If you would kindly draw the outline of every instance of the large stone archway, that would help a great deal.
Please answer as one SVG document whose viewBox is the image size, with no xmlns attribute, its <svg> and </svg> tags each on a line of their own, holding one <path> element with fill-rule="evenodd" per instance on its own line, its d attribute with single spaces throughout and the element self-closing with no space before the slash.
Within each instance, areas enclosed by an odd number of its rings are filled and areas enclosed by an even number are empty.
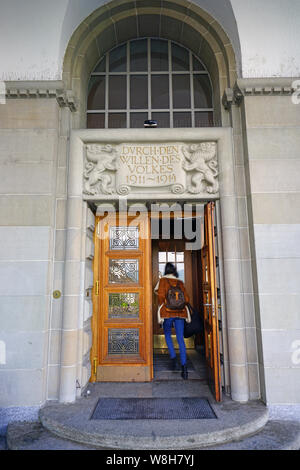
<svg viewBox="0 0 300 470">
<path fill-rule="evenodd" d="M 208 70 L 212 79 L 214 92 L 214 99 L 216 106 L 216 120 L 224 126 L 230 125 L 229 116 L 220 105 L 224 90 L 233 86 L 237 78 L 238 74 L 234 51 L 228 36 L 214 18 L 195 4 L 183 0 L 171 2 L 166 2 L 165 6 L 147 1 L 147 7 L 141 2 L 134 3 L 129 1 L 114 1 L 101 7 L 91 14 L 75 31 L 66 50 L 63 67 L 63 78 L 66 89 L 72 90 L 77 106 L 77 111 L 74 115 L 73 128 L 82 128 L 86 126 L 85 119 L 87 84 L 90 74 L 97 63 L 107 51 L 128 40 L 143 37 L 159 37 L 174 41 L 186 47 L 201 58 Z"/>
<path fill-rule="evenodd" d="M 250 336 L 245 318 L 253 299 L 248 228 L 248 221 L 244 169 L 242 127 L 239 107 L 232 102 L 232 106 L 222 106 L 222 98 L 227 89 L 233 88 L 237 78 L 237 70 L 234 52 L 228 37 L 215 19 L 194 4 L 179 0 L 162 7 L 157 5 L 143 7 L 129 2 L 111 2 L 92 13 L 75 31 L 69 43 L 65 56 L 63 78 L 69 98 L 73 95 L 74 103 L 73 112 L 67 109 L 71 132 L 71 142 L 69 150 L 69 164 L 66 239 L 66 251 L 64 280 L 62 342 L 59 398 L 61 402 L 73 402 L 76 398 L 76 380 L 83 389 L 89 378 L 91 338 L 90 324 L 91 314 L 84 315 L 85 304 L 89 303 L 88 294 L 93 284 L 91 267 L 92 251 L 89 230 L 93 228 L 92 214 L 84 200 L 82 187 L 83 177 L 84 148 L 87 143 L 99 143 L 121 138 L 108 131 L 84 130 L 86 126 L 86 106 L 87 84 L 91 72 L 104 53 L 118 44 L 133 38 L 157 36 L 173 40 L 186 46 L 201 58 L 211 75 L 214 90 L 216 111 L 221 127 L 208 129 L 194 129 L 184 135 L 186 139 L 217 142 L 218 151 L 221 217 L 225 292 L 226 327 L 224 333 L 226 351 L 227 391 L 234 400 L 245 402 L 260 397 L 255 331 L 253 327 Z M 143 139 L 142 129 L 134 134 L 137 139 Z M 179 133 L 172 133 L 175 140 Z M 248 363 L 256 363 L 254 368 Z"/>
</svg>

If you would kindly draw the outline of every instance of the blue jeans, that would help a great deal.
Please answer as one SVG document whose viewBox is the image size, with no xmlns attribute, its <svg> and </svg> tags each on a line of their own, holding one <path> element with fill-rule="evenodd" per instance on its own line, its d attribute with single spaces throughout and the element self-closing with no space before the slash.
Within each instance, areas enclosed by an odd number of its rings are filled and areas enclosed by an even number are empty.
<svg viewBox="0 0 300 470">
<path fill-rule="evenodd" d="M 179 345 L 181 366 L 186 364 L 186 349 L 184 341 L 184 324 L 185 320 L 180 318 L 166 318 L 163 323 L 163 327 L 166 341 L 169 351 L 171 358 L 175 358 L 176 354 L 171 336 L 172 328 L 174 322 L 176 334 L 178 345 Z"/>
</svg>

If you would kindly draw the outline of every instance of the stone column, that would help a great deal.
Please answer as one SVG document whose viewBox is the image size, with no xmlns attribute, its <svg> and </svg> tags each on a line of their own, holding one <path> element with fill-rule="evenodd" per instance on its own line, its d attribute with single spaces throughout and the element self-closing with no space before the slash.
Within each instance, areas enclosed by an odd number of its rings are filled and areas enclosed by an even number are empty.
<svg viewBox="0 0 300 470">
<path fill-rule="evenodd" d="M 59 402 L 74 402 L 76 399 L 76 389 L 79 331 L 80 327 L 79 323 L 80 315 L 82 288 L 82 281 L 84 269 L 84 264 L 81 260 L 82 220 L 82 186 L 83 164 L 82 142 L 74 132 L 71 137 L 70 148 L 70 155 L 68 181 L 67 215 L 65 268 L 64 279 L 62 331 L 61 358 L 60 389 Z"/>
<path fill-rule="evenodd" d="M 249 401 L 249 392 L 247 362 L 247 358 L 246 337 L 244 315 L 242 276 L 242 266 L 240 252 L 238 226 L 238 218 L 237 185 L 235 180 L 235 176 L 233 156 L 233 140 L 230 129 L 222 133 L 222 142 L 218 145 L 219 161 L 220 202 L 222 226 L 221 235 L 222 239 L 226 308 L 227 332 L 228 342 L 230 378 L 231 384 L 231 398 L 236 401 L 245 402 Z"/>
</svg>

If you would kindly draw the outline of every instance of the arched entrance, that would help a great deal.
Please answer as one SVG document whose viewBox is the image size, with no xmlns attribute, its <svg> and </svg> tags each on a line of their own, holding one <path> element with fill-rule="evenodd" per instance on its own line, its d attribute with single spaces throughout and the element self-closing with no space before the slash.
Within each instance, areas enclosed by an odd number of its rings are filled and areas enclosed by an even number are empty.
<svg viewBox="0 0 300 470">
<path fill-rule="evenodd" d="M 96 65 L 104 56 L 107 52 L 131 39 L 146 38 L 156 38 L 167 39 L 186 47 L 194 54 L 199 57 L 207 69 L 212 79 L 216 109 L 216 120 L 224 126 L 230 125 L 229 116 L 221 106 L 222 97 L 225 89 L 233 86 L 237 77 L 237 68 L 234 51 L 227 35 L 214 18 L 195 4 L 182 0 L 167 3 L 166 6 L 146 6 L 141 2 L 134 3 L 126 1 L 120 5 L 118 1 L 112 1 L 94 12 L 77 28 L 70 41 L 65 55 L 63 69 L 63 79 L 67 88 L 74 93 L 78 108 L 73 127 L 82 128 L 86 127 L 85 116 L 87 97 L 87 82 Z"/>
<path fill-rule="evenodd" d="M 87 207 L 88 200 L 90 207 L 101 201 L 111 200 L 111 195 L 98 194 L 84 195 L 83 180 L 86 144 L 102 145 L 121 144 L 125 142 L 150 142 L 142 129 L 124 133 L 119 130 L 78 130 L 86 128 L 87 94 L 90 75 L 103 56 L 115 46 L 135 38 L 162 38 L 182 44 L 201 59 L 212 79 L 215 119 L 219 123 L 218 127 L 186 129 L 157 129 L 155 136 L 151 136 L 151 142 L 180 142 L 186 143 L 215 142 L 217 146 L 220 192 L 214 194 L 214 199 L 220 199 L 220 217 L 222 238 L 225 294 L 224 303 L 224 325 L 225 365 L 228 391 L 234 400 L 247 401 L 250 397 L 246 333 L 243 306 L 243 288 L 240 274 L 242 270 L 240 245 L 231 241 L 238 239 L 239 216 L 238 195 L 235 179 L 235 158 L 231 122 L 240 127 L 239 111 L 232 109 L 230 113 L 221 106 L 223 92 L 234 84 L 237 74 L 233 50 L 228 37 L 212 17 L 193 4 L 187 10 L 185 2 L 168 3 L 168 8 L 153 7 L 137 8 L 128 2 L 123 3 L 121 8 L 113 2 L 93 13 L 74 33 L 66 53 L 64 65 L 64 80 L 68 89 L 72 89 L 78 109 L 72 114 L 73 130 L 71 137 L 69 169 L 67 253 L 65 267 L 64 323 L 68 325 L 68 316 L 76 314 L 81 318 L 88 289 L 84 290 L 81 282 L 75 295 L 72 287 L 72 303 L 67 291 L 76 272 L 81 280 L 87 274 L 92 277 L 91 262 L 92 254 L 82 255 L 82 245 L 74 247 L 74 232 L 90 241 L 86 228 L 93 227 L 93 221 L 87 226 L 86 219 L 87 215 L 92 218 L 91 211 Z M 90 378 L 89 366 L 84 366 L 82 357 L 88 358 L 91 335 L 88 319 L 78 327 L 79 348 L 70 348 L 70 336 L 66 327 L 63 331 L 60 401 L 73 401 L 76 396 L 75 381 L 78 376 L 84 377 L 83 384 Z M 201 200 L 209 200 L 208 194 L 197 196 Z M 167 196 L 163 194 L 159 197 L 163 199 Z M 76 218 L 76 231 L 73 223 Z M 133 198 L 138 199 L 137 193 Z"/>
</svg>

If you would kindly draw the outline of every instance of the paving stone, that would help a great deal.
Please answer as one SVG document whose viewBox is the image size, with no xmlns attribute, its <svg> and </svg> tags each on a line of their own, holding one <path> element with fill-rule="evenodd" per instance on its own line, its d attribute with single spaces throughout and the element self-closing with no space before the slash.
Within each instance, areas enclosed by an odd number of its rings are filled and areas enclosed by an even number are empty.
<svg viewBox="0 0 300 470">
<path fill-rule="evenodd" d="M 17 423 L 12 423 L 8 425 L 7 438 L 8 446 L 10 450 L 95 450 L 92 447 L 80 444 L 60 438 L 52 434 L 48 431 L 38 422 L 19 422 Z"/>
<path fill-rule="evenodd" d="M 300 422 L 272 420 L 268 422 L 261 432 L 255 435 L 246 438 L 239 442 L 233 442 L 215 447 L 209 447 L 204 450 L 280 450 L 300 450 Z"/>
</svg>

